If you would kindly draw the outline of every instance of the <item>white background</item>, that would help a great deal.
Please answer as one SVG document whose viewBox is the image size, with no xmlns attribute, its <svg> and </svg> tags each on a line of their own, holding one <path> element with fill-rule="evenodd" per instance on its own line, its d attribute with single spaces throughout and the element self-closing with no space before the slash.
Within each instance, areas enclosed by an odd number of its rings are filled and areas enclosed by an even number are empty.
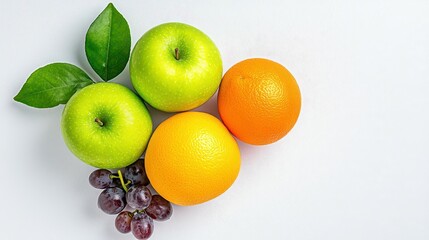
<svg viewBox="0 0 429 240">
<path fill-rule="evenodd" d="M 378 0 L 342 1 L 292 1 L 220 0 L 208 2 L 184 0 L 179 1 L 130 0 L 113 2 L 130 24 L 134 44 L 145 31 L 161 23 L 172 21 L 184 22 L 195 26 L 210 36 L 220 49 L 226 70 L 238 61 L 252 57 L 266 57 L 280 62 L 294 74 L 302 90 L 302 111 L 296 127 L 278 143 L 262 147 L 255 147 L 240 143 L 243 164 L 238 179 L 226 193 L 207 203 L 192 207 L 174 207 L 174 215 L 168 222 L 156 223 L 153 239 L 276 239 L 299 240 L 327 239 L 332 240 L 429 239 L 429 1 L 382 1 Z M 10 1 L 0 0 L 0 121 L 1 151 L 0 239 L 81 239 L 86 240 L 133 239 L 132 235 L 121 235 L 113 228 L 114 217 L 103 214 L 96 206 L 99 191 L 90 187 L 87 178 L 93 168 L 82 163 L 70 153 L 63 142 L 59 125 L 63 106 L 44 110 L 30 108 L 12 100 L 32 71 L 51 62 L 68 62 L 78 65 L 97 78 L 86 60 L 84 52 L 84 38 L 87 28 L 109 2 L 81 0 L 70 1 L 46 0 L 30 1 L 18 0 Z M 212 99 L 200 109 L 216 114 L 216 102 Z M 130 86 L 128 68 L 115 81 Z M 168 115 L 153 111 L 156 125 Z"/>
</svg>

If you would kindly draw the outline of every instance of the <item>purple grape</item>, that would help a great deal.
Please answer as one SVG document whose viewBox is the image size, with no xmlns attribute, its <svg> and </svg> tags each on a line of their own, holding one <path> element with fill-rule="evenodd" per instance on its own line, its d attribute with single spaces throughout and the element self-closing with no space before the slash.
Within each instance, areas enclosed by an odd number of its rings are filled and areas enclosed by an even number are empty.
<svg viewBox="0 0 429 240">
<path fill-rule="evenodd" d="M 127 233 L 131 232 L 131 222 L 133 218 L 133 214 L 132 213 L 127 211 L 123 211 L 116 217 L 115 222 L 115 226 L 118 231 L 122 233 Z"/>
<path fill-rule="evenodd" d="M 130 180 L 133 185 L 141 185 L 139 184 L 146 186 L 149 184 L 149 180 L 146 174 L 145 168 L 144 165 L 144 159 L 140 159 L 125 168 L 125 170 L 124 175 L 125 179 Z"/>
<path fill-rule="evenodd" d="M 145 213 L 136 213 L 133 218 L 131 222 L 131 227 L 133 235 L 138 239 L 148 239 L 152 235 L 154 228 L 153 220 Z"/>
<path fill-rule="evenodd" d="M 89 178 L 89 182 L 94 188 L 103 189 L 107 188 L 108 187 L 112 184 L 113 180 L 110 177 L 111 173 L 109 170 L 103 169 L 97 169 L 90 174 Z"/>
<path fill-rule="evenodd" d="M 131 186 L 128 190 L 127 194 L 126 195 L 126 199 L 130 207 L 135 209 L 142 210 L 148 207 L 151 201 L 152 196 L 149 189 L 146 186 L 142 185 L 138 185 L 136 186 Z"/>
<path fill-rule="evenodd" d="M 104 212 L 108 214 L 116 214 L 120 212 L 125 208 L 126 204 L 125 193 L 123 189 L 116 187 L 110 187 L 112 188 L 107 188 L 100 193 L 98 200 L 98 205 L 100 209 Z"/>
<path fill-rule="evenodd" d="M 173 211 L 172 204 L 161 196 L 159 195 L 153 195 L 152 198 L 150 205 L 145 210 L 148 215 L 153 219 L 159 221 L 163 221 L 168 220 L 171 216 Z"/>
</svg>

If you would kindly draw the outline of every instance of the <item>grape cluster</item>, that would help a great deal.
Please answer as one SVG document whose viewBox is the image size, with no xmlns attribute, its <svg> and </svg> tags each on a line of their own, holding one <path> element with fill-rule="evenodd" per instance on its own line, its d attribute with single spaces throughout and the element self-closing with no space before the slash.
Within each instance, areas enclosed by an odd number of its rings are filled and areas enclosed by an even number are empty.
<svg viewBox="0 0 429 240">
<path fill-rule="evenodd" d="M 162 221 L 168 220 L 172 214 L 172 204 L 160 195 L 152 195 L 150 191 L 147 187 L 150 183 L 145 171 L 143 159 L 139 159 L 134 163 L 126 167 L 122 176 L 122 171 L 118 170 L 117 174 L 105 169 L 98 169 L 91 173 L 89 177 L 89 181 L 92 186 L 99 189 L 103 189 L 98 198 L 98 205 L 101 210 L 108 214 L 118 214 L 115 220 L 115 226 L 118 231 L 122 233 L 127 233 L 132 232 L 137 239 L 147 239 L 152 235 L 154 227 L 153 220 Z M 131 210 L 123 210 L 127 208 Z"/>
</svg>

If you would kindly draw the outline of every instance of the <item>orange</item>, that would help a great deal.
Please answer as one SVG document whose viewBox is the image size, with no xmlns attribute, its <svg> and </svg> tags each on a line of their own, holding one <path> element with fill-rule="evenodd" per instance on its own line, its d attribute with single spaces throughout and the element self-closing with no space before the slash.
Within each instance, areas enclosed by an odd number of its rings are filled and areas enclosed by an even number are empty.
<svg viewBox="0 0 429 240">
<path fill-rule="evenodd" d="M 166 199 L 175 204 L 184 206 L 202 203 L 212 199 L 223 193 L 230 187 L 237 177 L 240 169 L 240 152 L 236 142 L 220 120 L 206 113 L 196 112 L 187 112 L 174 115 L 160 124 L 154 132 L 149 142 L 145 159 L 145 166 L 147 175 L 154 189 Z"/>
<path fill-rule="evenodd" d="M 244 142 L 255 145 L 263 145 L 272 143 L 277 141 L 286 135 L 294 126 L 299 116 L 301 105 L 301 97 L 299 88 L 297 82 L 289 71 L 279 63 L 267 59 L 256 58 L 245 60 L 236 64 L 227 71 L 222 80 L 218 95 L 218 107 L 220 115 L 224 123 L 234 136 Z"/>
</svg>

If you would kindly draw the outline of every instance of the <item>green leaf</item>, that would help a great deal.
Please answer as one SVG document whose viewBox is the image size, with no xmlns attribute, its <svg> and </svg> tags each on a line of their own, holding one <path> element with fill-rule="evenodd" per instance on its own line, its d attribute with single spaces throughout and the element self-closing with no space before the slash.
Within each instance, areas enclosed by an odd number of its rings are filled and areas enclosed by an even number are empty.
<svg viewBox="0 0 429 240">
<path fill-rule="evenodd" d="M 94 83 L 88 75 L 81 69 L 71 64 L 65 63 L 53 63 L 40 68 L 33 72 L 27 80 L 19 92 L 14 98 L 14 100 L 25 104 L 32 107 L 41 108 L 48 108 L 56 106 L 60 104 L 65 104 L 76 91 L 90 84 Z"/>
<path fill-rule="evenodd" d="M 94 21 L 89 28 L 86 35 L 85 50 L 87 58 L 91 66 L 100 77 L 105 81 L 110 80 L 120 74 L 124 69 L 129 59 L 131 47 L 131 38 L 129 26 L 126 20 L 117 10 L 111 2 Z"/>
</svg>

